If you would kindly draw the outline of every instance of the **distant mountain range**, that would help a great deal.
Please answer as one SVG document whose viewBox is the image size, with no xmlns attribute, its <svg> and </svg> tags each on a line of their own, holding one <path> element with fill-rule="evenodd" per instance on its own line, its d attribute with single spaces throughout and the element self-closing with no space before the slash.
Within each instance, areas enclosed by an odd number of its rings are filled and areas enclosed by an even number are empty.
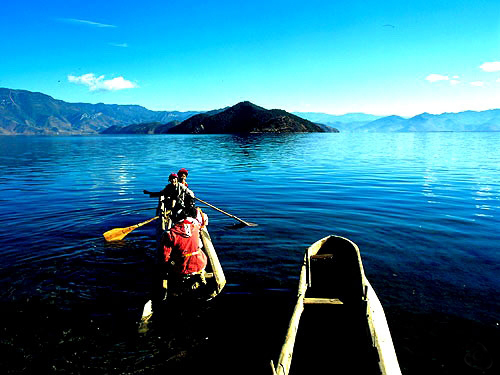
<svg viewBox="0 0 500 375">
<path fill-rule="evenodd" d="M 337 127 L 342 132 L 429 132 L 472 131 L 481 132 L 500 131 L 500 109 L 493 109 L 485 111 L 467 111 L 456 113 L 446 113 L 435 115 L 427 113 L 423 113 L 410 118 L 406 118 L 394 115 L 384 117 L 371 115 L 360 113 L 355 113 L 343 115 L 331 115 L 320 113 L 313 113 L 295 112 L 295 114 L 312 121 L 318 121 L 326 125 Z"/>
<path fill-rule="evenodd" d="M 311 121 L 324 124 L 331 123 L 350 123 L 363 122 L 365 123 L 376 120 L 385 116 L 378 116 L 369 114 L 361 113 L 350 113 L 342 115 L 334 115 L 322 113 L 314 112 L 294 112 L 292 113 L 300 117 L 305 118 Z"/>
<path fill-rule="evenodd" d="M 45 94 L 21 90 L 0 88 L 0 135 L 64 135 L 97 134 L 111 126 L 128 126 L 132 124 L 136 124 L 152 122 L 167 123 L 174 121 L 182 121 L 200 112 L 201 111 L 186 112 L 170 111 L 152 111 L 137 105 L 115 105 L 103 104 L 69 103 L 55 99 Z"/>
<path fill-rule="evenodd" d="M 205 112 L 199 111 L 182 112 L 152 111 L 137 105 L 121 105 L 70 103 L 55 99 L 47 95 L 23 90 L 0 88 L 0 134 L 7 135 L 67 135 L 90 134 L 152 134 L 179 133 L 239 133 L 262 132 L 336 132 L 334 128 L 312 122 L 281 110 L 267 110 L 248 102 L 242 102 L 232 107 Z"/>
<path fill-rule="evenodd" d="M 140 134 L 246 132 L 334 131 L 361 132 L 415 132 L 438 131 L 500 131 L 500 109 L 496 109 L 478 112 L 472 111 L 434 115 L 425 113 L 409 118 L 397 116 L 388 116 L 384 117 L 361 113 L 352 113 L 344 115 L 331 115 L 322 113 L 306 112 L 289 113 L 278 109 L 268 110 L 248 102 L 243 102 L 231 107 L 206 112 L 202 111 L 152 111 L 137 105 L 70 103 L 55 99 L 45 94 L 21 90 L 0 88 L 0 135 L 70 135 L 106 133 L 110 134 L 123 133 Z"/>
</svg>

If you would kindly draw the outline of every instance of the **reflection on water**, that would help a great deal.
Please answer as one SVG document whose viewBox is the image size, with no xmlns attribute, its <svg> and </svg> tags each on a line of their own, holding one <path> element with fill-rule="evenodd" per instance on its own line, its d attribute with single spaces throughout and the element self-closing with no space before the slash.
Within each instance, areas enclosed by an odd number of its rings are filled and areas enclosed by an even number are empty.
<svg viewBox="0 0 500 375">
<path fill-rule="evenodd" d="M 100 316 L 104 325 L 120 315 L 116 322 L 129 323 L 148 298 L 150 289 L 149 275 L 154 259 L 154 224 L 135 230 L 121 243 L 105 244 L 101 234 L 112 228 L 130 226 L 154 216 L 156 202 L 143 194 L 143 190 L 160 190 L 165 186 L 169 174 L 183 167 L 189 170 L 188 184 L 200 198 L 246 221 L 258 223 L 257 227 L 234 228 L 238 222 L 207 207 L 203 209 L 211 216 L 209 230 L 233 293 L 254 296 L 260 292 L 285 294 L 295 288 L 303 252 L 312 242 L 332 233 L 347 237 L 359 244 L 366 272 L 396 327 L 395 340 L 411 350 L 422 336 L 412 331 L 410 322 L 431 314 L 442 316 L 442 321 L 480 322 L 488 333 L 498 322 L 498 303 L 494 296 L 500 286 L 499 258 L 500 156 L 498 149 L 500 133 L 343 134 L 204 135 L 60 137 L 0 137 L 0 249 L 2 257 L 0 272 L 0 302 L 24 311 L 32 318 L 31 301 L 69 311 L 76 305 L 86 310 L 81 326 L 67 325 L 60 329 L 72 331 L 60 340 L 91 342 L 74 332 L 86 325 L 95 330 Z M 406 373 L 417 373 L 415 357 L 401 348 L 400 353 L 408 365 Z M 130 349 L 130 354 L 119 354 L 128 361 L 148 362 L 137 358 L 137 348 Z"/>
</svg>

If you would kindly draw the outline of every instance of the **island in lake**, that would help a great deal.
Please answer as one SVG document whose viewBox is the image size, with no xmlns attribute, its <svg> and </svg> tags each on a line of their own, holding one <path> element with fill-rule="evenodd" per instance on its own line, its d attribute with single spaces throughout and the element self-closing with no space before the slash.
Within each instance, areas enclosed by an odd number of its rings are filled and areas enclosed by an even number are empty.
<svg viewBox="0 0 500 375">
<path fill-rule="evenodd" d="M 247 101 L 245 101 L 216 113 L 209 114 L 204 113 L 193 116 L 187 119 L 178 125 L 172 128 L 167 132 L 178 134 L 224 134 L 247 133 L 281 133 L 304 132 L 339 132 L 336 128 L 314 123 L 308 120 L 304 119 L 280 109 L 274 109 L 268 110 L 253 104 Z"/>
</svg>

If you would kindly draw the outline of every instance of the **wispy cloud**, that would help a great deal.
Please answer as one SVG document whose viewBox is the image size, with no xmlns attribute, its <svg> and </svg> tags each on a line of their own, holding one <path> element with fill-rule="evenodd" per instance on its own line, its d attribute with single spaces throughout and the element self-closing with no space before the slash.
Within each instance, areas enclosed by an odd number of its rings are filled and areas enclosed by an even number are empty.
<svg viewBox="0 0 500 375">
<path fill-rule="evenodd" d="M 116 91 L 126 89 L 139 87 L 137 85 L 130 81 L 123 78 L 122 76 L 107 80 L 104 80 L 105 76 L 103 75 L 96 77 L 94 73 L 88 73 L 80 76 L 68 75 L 68 81 L 73 83 L 80 84 L 84 85 L 88 87 L 90 91 Z"/>
<path fill-rule="evenodd" d="M 454 86 L 455 85 L 461 84 L 460 83 L 460 81 L 456 79 L 452 79 L 451 81 L 450 79 L 450 84 Z"/>
<path fill-rule="evenodd" d="M 115 43 L 112 42 L 108 43 L 108 44 L 115 47 L 127 48 L 128 46 L 128 44 L 126 43 Z"/>
<path fill-rule="evenodd" d="M 477 87 L 483 87 L 485 86 L 485 82 L 481 81 L 473 81 L 475 82 L 470 82 L 470 85 Z"/>
<path fill-rule="evenodd" d="M 61 18 L 60 21 L 76 24 L 82 24 L 93 27 L 104 28 L 116 28 L 117 26 L 115 25 L 105 24 L 97 22 L 86 20 L 77 19 L 69 18 Z"/>
<path fill-rule="evenodd" d="M 448 80 L 449 80 L 449 77 L 447 76 L 442 75 L 438 74 L 429 74 L 425 79 L 432 83 L 433 82 Z"/>
<path fill-rule="evenodd" d="M 483 71 L 490 72 L 495 72 L 500 71 L 500 61 L 496 61 L 494 62 L 487 62 L 483 63 L 480 67 Z"/>
</svg>

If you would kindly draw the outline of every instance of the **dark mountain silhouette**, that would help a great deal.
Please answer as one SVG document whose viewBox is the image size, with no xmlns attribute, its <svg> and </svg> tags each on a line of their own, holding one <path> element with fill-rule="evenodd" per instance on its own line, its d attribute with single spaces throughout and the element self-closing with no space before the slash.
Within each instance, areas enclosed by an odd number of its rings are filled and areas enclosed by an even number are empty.
<svg viewBox="0 0 500 375">
<path fill-rule="evenodd" d="M 338 132 L 338 130 L 306 120 L 282 110 L 276 109 L 268 110 L 253 104 L 247 101 L 245 101 L 228 108 L 218 113 L 212 114 L 205 113 L 196 115 L 184 121 L 174 128 L 170 129 L 169 133 L 192 134 L 226 134 L 249 133 L 273 133 L 296 132 Z"/>
<path fill-rule="evenodd" d="M 70 103 L 55 99 L 45 94 L 21 90 L 0 88 L 0 134 L 8 135 L 15 134 L 34 135 L 38 134 L 47 135 L 96 134 L 112 126 L 119 127 L 142 123 L 153 122 L 168 123 L 175 120 L 180 121 L 201 112 L 153 111 L 137 105 L 130 105 Z"/>
</svg>

